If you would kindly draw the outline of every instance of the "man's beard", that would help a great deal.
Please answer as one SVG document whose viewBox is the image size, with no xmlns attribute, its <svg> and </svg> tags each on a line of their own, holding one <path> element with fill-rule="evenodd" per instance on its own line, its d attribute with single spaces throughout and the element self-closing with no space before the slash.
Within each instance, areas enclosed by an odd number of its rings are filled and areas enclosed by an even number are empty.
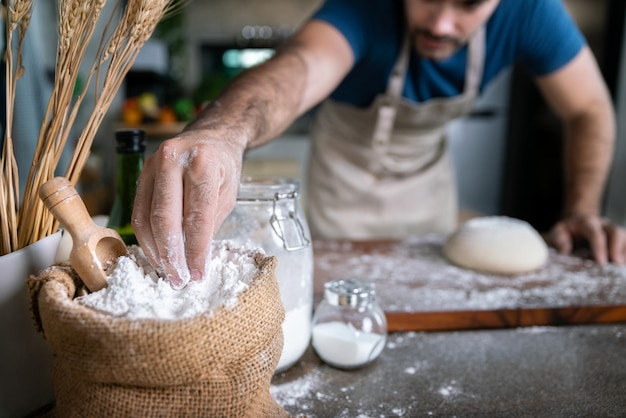
<svg viewBox="0 0 626 418">
<path fill-rule="evenodd" d="M 425 29 L 416 28 L 411 31 L 411 40 L 413 48 L 416 51 L 427 58 L 440 59 L 449 57 L 463 45 L 463 41 L 455 37 L 443 36 L 438 36 Z M 425 41 L 430 41 L 438 43 L 440 47 L 433 47 L 429 48 L 427 44 L 426 46 L 420 42 L 420 38 Z"/>
</svg>

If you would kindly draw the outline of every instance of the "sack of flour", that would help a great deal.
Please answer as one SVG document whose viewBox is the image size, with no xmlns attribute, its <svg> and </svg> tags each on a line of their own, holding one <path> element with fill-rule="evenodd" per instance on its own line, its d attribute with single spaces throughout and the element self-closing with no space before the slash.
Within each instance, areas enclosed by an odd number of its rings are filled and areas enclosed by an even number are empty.
<svg viewBox="0 0 626 418">
<path fill-rule="evenodd" d="M 161 295 L 162 301 L 146 307 L 131 301 L 124 301 L 109 277 L 109 294 L 87 304 L 83 284 L 69 265 L 63 264 L 50 267 L 29 280 L 31 307 L 37 324 L 55 355 L 53 380 L 56 401 L 53 416 L 150 417 L 154 416 L 199 417 L 280 417 L 289 415 L 270 397 L 270 382 L 282 350 L 282 324 L 284 313 L 274 272 L 277 259 L 252 251 L 249 256 L 254 268 L 252 278 L 246 283 L 221 284 L 219 274 L 237 274 L 237 265 L 223 263 L 217 273 L 212 271 L 207 280 L 213 280 L 213 289 L 231 286 L 230 299 L 215 309 L 199 314 L 194 313 L 194 294 L 189 292 L 180 302 L 174 303 Z M 150 293 L 159 291 L 153 283 L 149 288 L 132 290 L 143 294 L 138 300 L 156 298 Z M 192 284 L 187 287 L 194 293 Z"/>
</svg>

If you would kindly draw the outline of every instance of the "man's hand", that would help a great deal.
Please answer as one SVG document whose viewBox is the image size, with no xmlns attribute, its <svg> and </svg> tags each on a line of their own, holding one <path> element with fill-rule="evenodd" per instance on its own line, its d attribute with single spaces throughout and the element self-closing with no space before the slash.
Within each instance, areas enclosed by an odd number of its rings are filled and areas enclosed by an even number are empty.
<svg viewBox="0 0 626 418">
<path fill-rule="evenodd" d="M 319 102 L 334 90 L 354 64 L 354 56 L 348 40 L 334 27 L 321 21 L 310 21 L 269 60 L 242 73 L 231 82 L 180 135 L 163 143 L 155 154 L 147 159 L 140 177 L 133 212 L 133 227 L 139 242 L 153 266 L 160 270 L 175 288 L 183 288 L 189 280 L 200 280 L 204 277 L 213 237 L 234 206 L 240 180 L 243 152 L 247 148 L 257 147 L 275 138 L 299 116 Z"/>
<path fill-rule="evenodd" d="M 241 174 L 243 146 L 220 138 L 212 138 L 209 131 L 192 129 L 162 143 L 158 150 L 147 159 L 140 177 L 133 212 L 133 227 L 139 243 L 152 265 L 159 269 L 174 288 L 183 288 L 191 280 L 200 280 L 204 278 L 210 257 L 211 243 L 215 233 L 234 206 Z"/>
<path fill-rule="evenodd" d="M 548 243 L 556 248 L 559 252 L 567 254 L 571 253 L 575 243 L 581 241 L 586 241 L 589 245 L 595 260 L 602 265 L 609 261 L 618 264 L 623 264 L 626 259 L 626 230 L 618 225 L 613 224 L 609 221 L 598 216 L 584 215 L 574 215 L 565 218 L 560 221 L 552 228 L 547 237 Z"/>
</svg>

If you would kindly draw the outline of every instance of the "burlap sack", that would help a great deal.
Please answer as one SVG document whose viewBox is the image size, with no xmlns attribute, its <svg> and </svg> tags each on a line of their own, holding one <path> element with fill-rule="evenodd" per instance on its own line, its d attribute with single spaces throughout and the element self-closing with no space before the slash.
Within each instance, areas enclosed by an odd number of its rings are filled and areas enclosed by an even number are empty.
<svg viewBox="0 0 626 418">
<path fill-rule="evenodd" d="M 35 320 L 55 355 L 53 382 L 56 401 L 52 416 L 69 417 L 280 417 L 289 416 L 272 398 L 269 391 L 270 382 L 282 350 L 282 324 L 284 312 L 274 274 L 276 259 L 258 254 L 255 258 L 260 270 L 250 287 L 240 294 L 238 303 L 231 309 L 221 308 L 212 314 L 178 321 L 151 320 L 129 320 L 99 313 L 71 300 L 83 291 L 82 282 L 68 265 L 53 266 L 29 280 L 32 308 Z"/>
</svg>

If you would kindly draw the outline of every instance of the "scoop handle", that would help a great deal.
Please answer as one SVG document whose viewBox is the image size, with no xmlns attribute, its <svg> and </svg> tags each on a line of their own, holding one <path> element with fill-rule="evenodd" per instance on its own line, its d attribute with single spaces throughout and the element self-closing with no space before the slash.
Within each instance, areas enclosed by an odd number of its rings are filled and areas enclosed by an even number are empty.
<svg viewBox="0 0 626 418">
<path fill-rule="evenodd" d="M 65 177 L 55 177 L 42 185 L 39 191 L 39 196 L 52 214 L 71 235 L 74 243 L 83 242 L 87 240 L 97 225 L 93 220 L 73 185 Z"/>
<path fill-rule="evenodd" d="M 57 177 L 48 181 L 41 186 L 39 192 L 40 197 L 46 206 L 54 216 L 69 233 L 72 237 L 72 248 L 70 252 L 70 263 L 90 291 L 95 292 L 107 286 L 106 270 L 121 256 L 127 255 L 127 247 L 117 232 L 111 229 L 98 226 L 91 217 L 82 200 L 71 183 L 66 178 Z"/>
</svg>

